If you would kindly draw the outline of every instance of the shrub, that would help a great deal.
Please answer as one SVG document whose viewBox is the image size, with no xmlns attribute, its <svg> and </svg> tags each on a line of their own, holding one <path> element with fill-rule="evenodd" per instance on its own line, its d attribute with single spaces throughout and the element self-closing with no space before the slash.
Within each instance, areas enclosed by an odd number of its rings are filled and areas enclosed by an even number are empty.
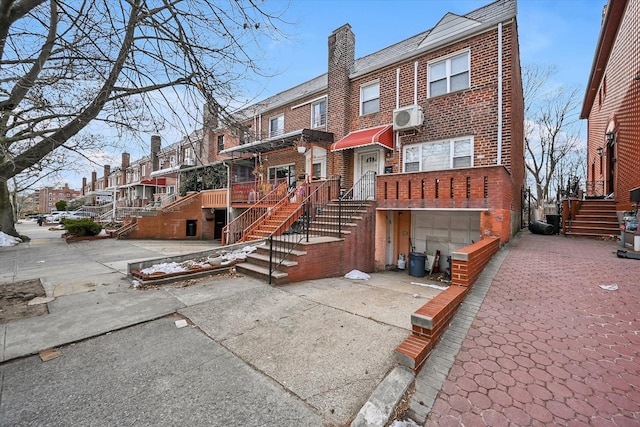
<svg viewBox="0 0 640 427">
<path fill-rule="evenodd" d="M 102 229 L 101 225 L 88 218 L 78 219 L 63 218 L 61 221 L 64 225 L 67 231 L 70 235 L 77 236 L 94 236 L 100 233 Z"/>
</svg>

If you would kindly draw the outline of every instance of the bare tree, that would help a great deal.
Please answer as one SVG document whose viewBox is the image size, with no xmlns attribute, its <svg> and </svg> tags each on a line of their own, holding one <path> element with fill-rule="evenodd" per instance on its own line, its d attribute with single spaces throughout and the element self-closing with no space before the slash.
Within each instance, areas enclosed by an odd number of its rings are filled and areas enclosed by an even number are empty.
<svg viewBox="0 0 640 427">
<path fill-rule="evenodd" d="M 233 101 L 242 80 L 265 74 L 260 66 L 261 42 L 282 36 L 278 29 L 283 11 L 266 11 L 268 3 L 251 0 L 179 0 L 156 2 L 141 0 L 88 0 L 80 2 L 69 0 L 0 0 L 0 174 L 0 231 L 16 236 L 7 182 L 13 177 L 33 168 L 50 153 L 62 147 L 82 153 L 88 140 L 80 136 L 89 123 L 104 123 L 119 133 L 157 132 L 163 125 L 162 118 L 156 114 L 157 96 L 165 96 L 168 89 L 176 92 L 175 100 L 190 99 L 189 105 L 205 103 L 222 119 L 230 119 L 225 107 Z"/>
<path fill-rule="evenodd" d="M 578 88 L 552 87 L 550 79 L 555 72 L 555 67 L 523 66 L 523 87 L 525 102 L 525 146 L 526 168 L 535 187 L 534 198 L 539 206 L 547 200 L 560 183 L 566 178 L 561 174 L 575 172 L 581 163 L 579 146 L 580 134 L 578 111 L 580 100 Z"/>
</svg>

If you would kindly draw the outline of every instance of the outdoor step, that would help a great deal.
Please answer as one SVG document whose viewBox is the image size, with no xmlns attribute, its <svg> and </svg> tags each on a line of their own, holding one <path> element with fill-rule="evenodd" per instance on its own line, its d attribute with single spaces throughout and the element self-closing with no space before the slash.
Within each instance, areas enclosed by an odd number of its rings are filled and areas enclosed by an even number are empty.
<svg viewBox="0 0 640 427">
<path fill-rule="evenodd" d="M 264 254 L 255 252 L 248 255 L 247 258 L 250 263 L 258 265 L 264 267 L 268 268 L 270 258 L 268 254 Z M 272 260 L 276 264 L 280 264 L 281 267 L 286 268 L 298 266 L 298 262 L 286 259 L 282 262 L 282 258 L 277 256 L 277 253 Z"/>
<path fill-rule="evenodd" d="M 258 265 L 247 262 L 242 263 L 236 264 L 236 270 L 243 272 L 251 276 L 261 278 L 269 278 L 269 269 Z M 271 277 L 274 279 L 282 279 L 288 277 L 288 274 L 277 270 L 271 273 Z"/>
<path fill-rule="evenodd" d="M 310 227 L 309 229 L 310 233 L 318 233 L 322 235 L 336 235 L 333 237 L 337 237 L 338 233 L 338 230 L 333 228 L 329 229 L 327 229 L 319 227 Z M 351 234 L 351 230 L 343 230 L 345 229 L 341 230 L 341 234 Z"/>
<path fill-rule="evenodd" d="M 576 227 L 572 226 L 572 227 L 567 228 L 567 234 L 571 233 L 578 234 L 582 233 L 598 235 L 620 235 L 620 229 L 603 228 L 587 227 Z"/>
<path fill-rule="evenodd" d="M 592 233 L 586 232 L 577 232 L 569 231 L 564 234 L 568 237 L 594 237 L 598 238 L 607 237 L 613 237 L 617 239 L 618 235 L 614 234 Z"/>
<path fill-rule="evenodd" d="M 614 210 L 603 210 L 585 209 L 581 209 L 576 212 L 576 214 L 578 214 L 593 215 L 617 217 L 617 212 Z"/>
</svg>

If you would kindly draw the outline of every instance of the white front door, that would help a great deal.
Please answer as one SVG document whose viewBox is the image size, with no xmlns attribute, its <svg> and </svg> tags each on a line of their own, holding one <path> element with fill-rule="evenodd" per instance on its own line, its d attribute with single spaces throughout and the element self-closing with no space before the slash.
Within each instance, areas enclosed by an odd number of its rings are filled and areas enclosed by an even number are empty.
<svg viewBox="0 0 640 427">
<path fill-rule="evenodd" d="M 368 172 L 374 172 L 375 174 L 379 174 L 379 151 L 368 151 L 368 152 L 357 153 L 357 163 L 355 168 L 354 185 L 355 185 L 353 197 L 358 200 L 375 198 L 375 181 L 367 182 L 368 183 L 360 182 L 359 184 L 360 179 Z"/>
<path fill-rule="evenodd" d="M 373 151 L 371 152 L 367 152 L 359 154 L 359 175 L 355 178 L 360 179 L 366 172 L 371 171 L 378 173 L 378 161 L 379 151 Z"/>
</svg>

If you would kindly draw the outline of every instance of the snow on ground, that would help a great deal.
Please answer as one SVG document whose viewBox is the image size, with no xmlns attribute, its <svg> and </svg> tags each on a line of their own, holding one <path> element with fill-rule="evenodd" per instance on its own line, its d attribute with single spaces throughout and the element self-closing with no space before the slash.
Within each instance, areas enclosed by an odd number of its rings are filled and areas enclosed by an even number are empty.
<svg viewBox="0 0 640 427">
<path fill-rule="evenodd" d="M 392 427 L 418 427 L 420 426 L 411 420 L 403 421 L 396 420 L 389 426 Z"/>
<path fill-rule="evenodd" d="M 256 250 L 256 246 L 246 246 L 241 249 L 232 252 L 224 251 L 220 251 L 216 254 L 218 256 L 195 260 L 188 260 L 180 263 L 174 262 L 163 263 L 155 264 L 147 268 L 140 270 L 141 274 L 150 275 L 158 272 L 167 274 L 174 273 L 183 272 L 191 270 L 195 267 L 199 267 L 212 266 L 217 267 L 229 265 L 235 261 L 242 261 L 246 259 L 247 254 L 251 253 Z"/>
<path fill-rule="evenodd" d="M 20 238 L 14 237 L 2 232 L 0 232 L 0 247 L 4 247 L 13 246 L 23 241 Z"/>
</svg>

